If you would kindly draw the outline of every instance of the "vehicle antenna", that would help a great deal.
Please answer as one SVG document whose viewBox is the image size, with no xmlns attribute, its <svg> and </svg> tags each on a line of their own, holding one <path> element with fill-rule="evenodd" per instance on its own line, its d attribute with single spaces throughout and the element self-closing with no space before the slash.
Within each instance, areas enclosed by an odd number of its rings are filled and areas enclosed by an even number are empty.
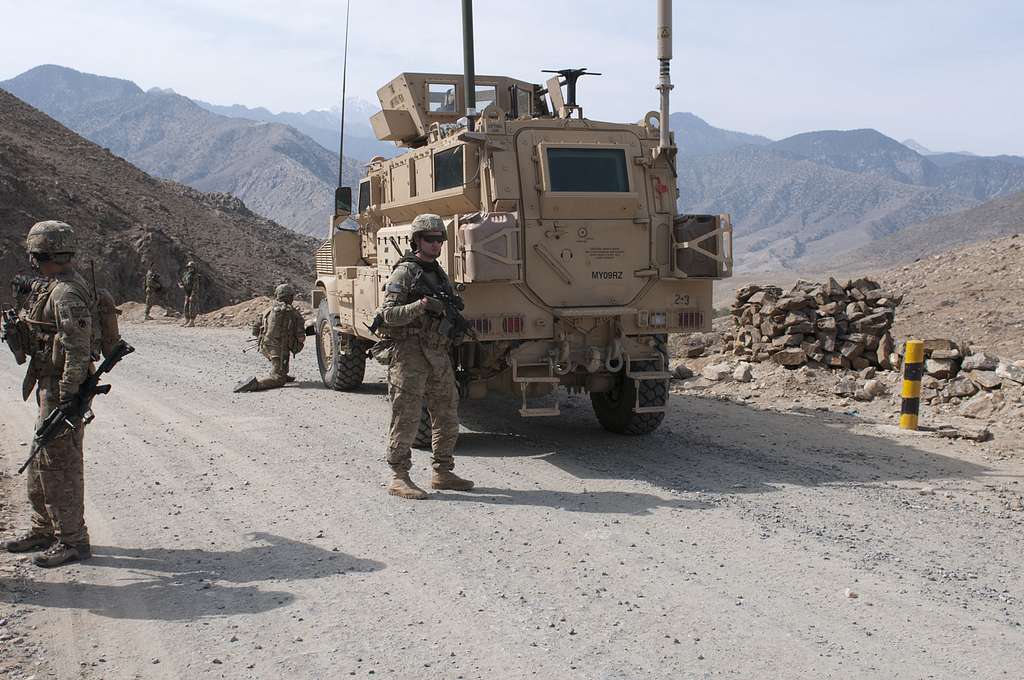
<svg viewBox="0 0 1024 680">
<path fill-rule="evenodd" d="M 346 0 L 346 13 L 345 34 L 343 60 L 343 74 L 341 108 L 341 124 L 339 150 L 338 188 L 343 186 L 343 174 L 344 160 L 343 151 L 344 147 L 345 125 L 346 92 L 347 80 L 347 60 L 350 10 L 350 0 Z"/>
</svg>

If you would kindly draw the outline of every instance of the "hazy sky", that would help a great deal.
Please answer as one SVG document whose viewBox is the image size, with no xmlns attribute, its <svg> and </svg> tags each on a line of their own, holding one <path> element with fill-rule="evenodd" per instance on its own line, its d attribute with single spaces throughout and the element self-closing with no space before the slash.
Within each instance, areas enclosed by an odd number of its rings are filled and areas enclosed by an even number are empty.
<svg viewBox="0 0 1024 680">
<path fill-rule="evenodd" d="M 717 126 L 779 138 L 807 130 L 872 127 L 900 140 L 911 136 L 931 149 L 1024 154 L 1024 3 L 1019 0 L 845 0 L 676 0 L 673 111 L 692 111 Z M 345 0 L 50 0 L 46 2 L 0 1 L 0 81 L 42 63 L 56 63 L 89 72 L 131 79 L 144 88 L 159 86 L 214 103 L 265 106 L 276 111 L 327 108 L 339 99 Z M 586 66 L 605 75 L 580 81 L 579 99 L 589 117 L 631 121 L 657 106 L 653 0 L 475 0 L 476 71 L 542 81 L 540 69 Z M 460 0 L 353 0 L 348 93 L 376 102 L 375 89 L 401 71 L 462 71 Z"/>
</svg>

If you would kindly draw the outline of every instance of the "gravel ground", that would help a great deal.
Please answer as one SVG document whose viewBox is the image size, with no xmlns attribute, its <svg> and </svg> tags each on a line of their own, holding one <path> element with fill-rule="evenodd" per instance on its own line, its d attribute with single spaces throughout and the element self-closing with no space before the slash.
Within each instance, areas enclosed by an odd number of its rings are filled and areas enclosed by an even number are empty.
<svg viewBox="0 0 1024 680">
<path fill-rule="evenodd" d="M 298 382 L 275 392 L 234 395 L 233 383 L 263 366 L 261 358 L 241 353 L 245 329 L 184 329 L 158 322 L 122 329 L 138 350 L 111 375 L 115 390 L 96 404 L 97 420 L 87 432 L 87 516 L 96 556 L 83 564 L 45 572 L 29 567 L 21 556 L 0 556 L 0 676 L 14 678 L 524 678 L 966 678 L 1018 678 L 1024 639 L 1021 485 L 1024 462 L 1018 456 L 990 456 L 982 445 L 918 435 L 804 404 L 782 411 L 696 396 L 675 395 L 664 426 L 646 438 L 615 437 L 600 430 L 586 398 L 564 398 L 561 418 L 521 420 L 506 400 L 467 405 L 456 470 L 479 484 L 474 493 L 442 492 L 418 504 L 385 495 L 382 455 L 387 414 L 383 370 L 373 364 L 362 391 L 349 394 L 323 390 L 309 349 L 293 363 Z M 21 371 L 8 359 L 0 364 L 0 449 L 5 537 L 24 525 L 24 491 L 11 474 L 26 453 L 34 410 L 19 399 Z M 428 458 L 418 452 L 413 478 L 427 480 Z"/>
</svg>

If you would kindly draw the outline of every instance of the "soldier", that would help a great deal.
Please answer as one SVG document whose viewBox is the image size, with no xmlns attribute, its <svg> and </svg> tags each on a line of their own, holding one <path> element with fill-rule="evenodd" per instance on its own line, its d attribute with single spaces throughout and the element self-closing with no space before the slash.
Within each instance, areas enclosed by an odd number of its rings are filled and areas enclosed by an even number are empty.
<svg viewBox="0 0 1024 680">
<path fill-rule="evenodd" d="M 34 225 L 27 236 L 26 245 L 33 268 L 44 277 L 27 314 L 4 331 L 15 331 L 22 340 L 22 350 L 32 358 L 22 390 L 26 399 L 35 385 L 40 422 L 58 405 L 74 399 L 80 386 L 90 373 L 94 335 L 101 331 L 93 326 L 96 303 L 93 293 L 82 277 L 74 271 L 72 261 L 76 248 L 73 229 L 64 222 L 44 221 Z M 5 550 L 15 553 L 46 549 L 33 560 L 38 566 L 53 567 L 72 560 L 81 560 L 90 556 L 90 540 L 84 521 L 83 423 L 80 427 L 59 437 L 40 450 L 28 470 L 28 495 L 32 509 L 31 528 L 25 535 L 5 543 Z"/>
<path fill-rule="evenodd" d="M 470 490 L 474 483 L 454 475 L 454 449 L 458 433 L 458 398 L 451 356 L 452 338 L 444 329 L 451 326 L 453 319 L 445 319 L 447 306 L 435 296 L 440 292 L 452 300 L 457 300 L 448 277 L 437 261 L 446 238 L 443 221 L 435 214 L 421 214 L 412 223 L 411 240 L 414 252 L 408 253 L 397 263 L 385 288 L 385 297 L 380 312 L 384 325 L 382 334 L 394 341 L 389 368 L 389 390 L 392 406 L 387 459 L 394 476 L 387 493 L 408 499 L 424 499 L 428 495 L 410 480 L 411 449 L 421 418 L 425 394 L 432 428 L 433 473 L 431 483 L 432 489 Z"/>
<path fill-rule="evenodd" d="M 194 326 L 196 317 L 200 291 L 201 276 L 194 262 L 190 260 L 187 264 L 186 268 L 179 281 L 179 286 L 185 291 L 185 297 L 183 313 L 185 320 L 182 325 L 187 326 Z"/>
<path fill-rule="evenodd" d="M 155 302 L 162 301 L 162 294 L 163 288 L 159 274 L 151 268 L 148 268 L 145 277 L 145 311 L 144 320 L 153 320 L 150 313 L 152 307 Z"/>
<path fill-rule="evenodd" d="M 299 353 L 302 349 L 305 341 L 304 320 L 300 312 L 292 306 L 295 295 L 294 288 L 288 284 L 281 284 L 275 290 L 276 300 L 253 327 L 253 334 L 258 336 L 258 349 L 271 363 L 271 372 L 269 376 L 260 379 L 254 378 L 240 383 L 235 387 L 234 392 L 246 392 L 266 390 L 282 387 L 285 383 L 294 381 L 294 377 L 288 375 L 290 355 Z"/>
</svg>

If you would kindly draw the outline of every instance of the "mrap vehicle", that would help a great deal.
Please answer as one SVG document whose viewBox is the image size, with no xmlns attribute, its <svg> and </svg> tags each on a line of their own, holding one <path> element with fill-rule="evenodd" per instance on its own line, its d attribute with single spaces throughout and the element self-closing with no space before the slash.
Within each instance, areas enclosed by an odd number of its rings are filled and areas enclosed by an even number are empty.
<svg viewBox="0 0 1024 680">
<path fill-rule="evenodd" d="M 465 303 L 464 314 L 474 332 L 452 351 L 461 396 L 476 400 L 498 391 L 518 395 L 521 416 L 558 416 L 557 399 L 541 399 L 559 388 L 588 393 L 601 426 L 615 433 L 644 434 L 655 430 L 664 418 L 668 396 L 667 334 L 711 330 L 713 281 L 732 274 L 732 229 L 728 215 L 677 215 L 676 146 L 667 128 L 671 29 L 670 8 L 659 7 L 658 54 L 661 65 L 661 107 L 633 125 L 588 120 L 576 100 L 576 84 L 586 69 L 561 70 L 542 86 L 504 76 L 476 76 L 468 57 L 466 74 L 402 73 L 377 91 L 381 109 L 371 120 L 376 136 L 407 150 L 393 159 L 371 159 L 358 189 L 357 230 L 342 228 L 351 222 L 345 198 L 338 200 L 329 237 L 316 252 L 316 282 L 312 292 L 319 364 L 324 384 L 336 390 L 352 390 L 362 384 L 368 348 L 380 339 L 369 330 L 393 267 L 410 246 L 410 224 L 419 213 L 436 213 L 443 217 L 448 235 L 440 260 Z"/>
</svg>

